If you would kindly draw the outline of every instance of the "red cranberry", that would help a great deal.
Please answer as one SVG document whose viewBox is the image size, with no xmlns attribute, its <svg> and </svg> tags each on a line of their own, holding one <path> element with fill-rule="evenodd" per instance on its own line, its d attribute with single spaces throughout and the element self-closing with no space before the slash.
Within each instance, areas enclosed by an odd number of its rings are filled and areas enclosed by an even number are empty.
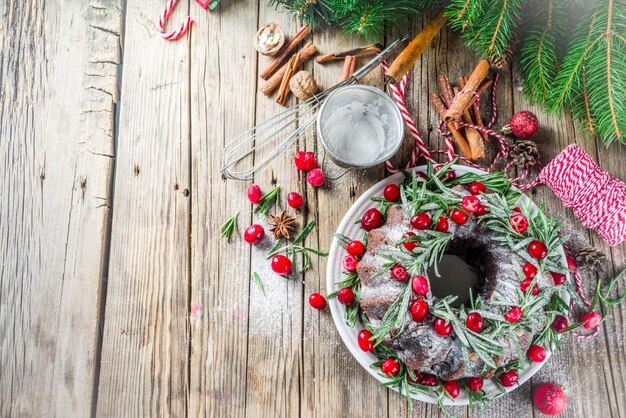
<svg viewBox="0 0 626 418">
<path fill-rule="evenodd" d="M 411 252 L 420 245 L 418 241 L 407 241 L 402 244 L 405 249 Z M 405 238 L 416 236 L 416 234 L 412 232 L 407 232 L 402 236 L 403 240 Z"/>
<path fill-rule="evenodd" d="M 434 229 L 438 232 L 448 232 L 449 226 L 447 219 L 443 216 L 441 216 L 438 220 Z"/>
<path fill-rule="evenodd" d="M 418 378 L 418 384 L 425 386 L 429 386 L 430 387 L 435 386 L 438 384 L 436 376 L 429 374 L 421 374 Z"/>
<path fill-rule="evenodd" d="M 568 323 L 567 318 L 561 315 L 557 315 L 553 321 L 551 325 L 551 327 L 555 332 L 560 333 L 565 332 L 568 326 Z"/>
<path fill-rule="evenodd" d="M 599 326 L 601 322 L 601 317 L 598 313 L 594 312 L 591 312 L 581 316 L 581 322 L 583 322 L 583 327 L 586 329 L 591 329 Z"/>
<path fill-rule="evenodd" d="M 344 269 L 349 272 L 353 272 L 357 270 L 358 261 L 354 256 L 350 255 L 345 255 L 342 262 L 343 266 Z"/>
<path fill-rule="evenodd" d="M 469 190 L 473 195 L 478 195 L 481 193 L 485 193 L 487 189 L 485 185 L 481 182 L 478 181 L 471 184 L 470 183 Z"/>
<path fill-rule="evenodd" d="M 543 242 L 539 241 L 533 241 L 529 244 L 528 248 L 528 252 L 532 257 L 536 259 L 541 260 L 547 257 L 548 253 L 548 250 L 546 246 Z"/>
<path fill-rule="evenodd" d="M 390 377 L 397 376 L 400 371 L 400 365 L 396 360 L 392 359 L 387 359 L 382 362 L 381 368 L 383 373 Z"/>
<path fill-rule="evenodd" d="M 482 316 L 478 313 L 477 312 L 473 312 L 469 314 L 468 314 L 466 318 L 466 324 L 467 328 L 474 332 L 479 333 L 483 330 L 484 326 L 484 320 Z"/>
<path fill-rule="evenodd" d="M 512 210 L 514 212 L 522 214 L 520 213 L 522 213 L 520 208 L 518 207 L 514 207 Z"/>
<path fill-rule="evenodd" d="M 309 298 L 309 305 L 318 310 L 322 310 L 326 308 L 327 304 L 325 297 L 318 293 L 312 293 Z"/>
<path fill-rule="evenodd" d="M 516 371 L 514 370 L 510 370 L 503 373 L 499 376 L 499 379 L 501 383 L 504 387 L 511 387 L 518 382 L 518 375 Z"/>
<path fill-rule="evenodd" d="M 478 377 L 469 377 L 467 380 L 467 384 L 469 389 L 476 392 L 481 390 L 483 386 L 484 381 L 482 378 Z"/>
<path fill-rule="evenodd" d="M 393 278 L 399 281 L 403 281 L 407 279 L 409 274 L 408 273 L 407 269 L 403 266 L 399 264 L 397 264 L 392 267 L 391 274 Z"/>
<path fill-rule="evenodd" d="M 527 278 L 520 283 L 520 288 L 524 294 L 527 292 L 532 282 L 532 279 Z M 539 291 L 538 286 L 535 282 L 535 284 L 532 290 L 532 296 L 537 295 Z"/>
<path fill-rule="evenodd" d="M 370 231 L 377 228 L 381 227 L 383 223 L 383 217 L 380 211 L 375 208 L 371 208 L 366 211 L 362 216 L 361 220 L 361 224 L 362 228 L 366 231 Z"/>
<path fill-rule="evenodd" d="M 567 277 L 565 274 L 563 274 L 555 272 L 550 272 L 551 275 L 553 279 L 554 285 L 562 285 L 566 283 Z"/>
<path fill-rule="evenodd" d="M 510 218 L 509 223 L 513 230 L 518 233 L 522 234 L 528 230 L 528 221 L 524 215 L 520 214 L 515 214 L 517 215 L 514 215 Z"/>
<path fill-rule="evenodd" d="M 311 170 L 317 168 L 318 166 L 314 153 L 312 152 L 297 151 L 294 157 L 294 162 L 298 170 L 305 171 Z"/>
<path fill-rule="evenodd" d="M 526 278 L 531 279 L 537 274 L 538 270 L 532 263 L 527 262 L 522 266 L 522 270 L 526 277 Z"/>
<path fill-rule="evenodd" d="M 461 209 L 456 208 L 452 210 L 450 217 L 456 224 L 462 225 L 466 223 L 469 219 L 469 215 Z"/>
<path fill-rule="evenodd" d="M 456 178 L 456 174 L 454 170 L 450 169 L 448 169 L 441 178 L 442 180 L 447 181 L 451 181 L 455 179 Z M 434 168 L 434 173 L 436 173 L 441 170 L 443 166 L 439 165 Z"/>
<path fill-rule="evenodd" d="M 353 292 L 350 288 L 343 288 L 338 291 L 337 296 L 338 301 L 342 304 L 348 306 L 352 304 L 354 302 L 355 296 Z"/>
<path fill-rule="evenodd" d="M 396 184 L 390 184 L 385 187 L 383 194 L 386 200 L 390 202 L 393 202 L 398 200 L 400 196 L 400 189 L 398 185 Z"/>
<path fill-rule="evenodd" d="M 521 319 L 523 314 L 521 309 L 517 306 L 513 306 L 504 316 L 504 317 L 508 322 L 513 323 L 519 322 Z"/>
<path fill-rule="evenodd" d="M 307 180 L 310 185 L 314 187 L 319 187 L 324 185 L 326 180 L 324 175 L 321 169 L 317 168 L 315 168 L 308 172 L 307 176 Z"/>
<path fill-rule="evenodd" d="M 443 336 L 447 336 L 451 334 L 452 332 L 452 325 L 441 318 L 436 318 L 433 325 L 434 329 L 435 332 L 439 335 Z"/>
<path fill-rule="evenodd" d="M 244 239 L 247 243 L 251 244 L 255 244 L 262 240 L 265 234 L 265 232 L 262 226 L 258 224 L 253 224 L 246 229 L 244 233 Z"/>
<path fill-rule="evenodd" d="M 370 340 L 372 336 L 371 332 L 367 330 L 361 330 L 358 335 L 358 344 L 361 350 L 365 352 L 369 352 L 373 350 L 374 348 L 375 342 Z"/>
<path fill-rule="evenodd" d="M 420 372 L 416 370 L 413 370 L 414 375 L 415 373 L 415 378 L 412 377 L 410 373 L 407 372 L 406 376 L 408 381 L 411 383 L 418 383 L 418 381 L 421 376 Z"/>
<path fill-rule="evenodd" d="M 543 362 L 546 358 L 546 351 L 543 347 L 536 345 L 531 345 L 528 350 L 527 355 L 530 360 L 534 362 Z"/>
<path fill-rule="evenodd" d="M 421 299 L 417 299 L 412 302 L 410 308 L 410 312 L 411 316 L 414 321 L 419 322 L 423 321 L 429 312 L 429 308 L 427 302 Z"/>
<path fill-rule="evenodd" d="M 453 399 L 458 397 L 458 396 L 460 392 L 460 388 L 458 383 L 455 379 L 454 381 L 448 381 L 444 383 L 444 388 Z"/>
<path fill-rule="evenodd" d="M 284 255 L 279 254 L 274 256 L 271 261 L 271 267 L 274 272 L 281 275 L 287 275 L 291 273 L 292 269 L 292 263 L 289 258 Z"/>
<path fill-rule="evenodd" d="M 430 216 L 426 213 L 418 213 L 411 218 L 410 223 L 412 227 L 418 230 L 424 230 L 428 228 L 430 226 L 431 220 Z"/>
<path fill-rule="evenodd" d="M 415 294 L 422 296 L 426 296 L 428 292 L 429 286 L 428 280 L 423 276 L 419 275 L 417 275 L 412 278 L 412 288 Z"/>
<path fill-rule="evenodd" d="M 489 213 L 486 206 L 481 205 L 478 209 L 475 215 L 478 217 L 484 216 L 485 215 Z"/>
<path fill-rule="evenodd" d="M 472 195 L 473 196 L 465 196 L 462 201 L 462 207 L 468 212 L 473 213 L 477 213 L 481 205 L 480 201 L 477 197 Z"/>
<path fill-rule="evenodd" d="M 577 264 L 573 257 L 566 255 L 566 257 L 568 268 L 570 271 L 575 272 L 577 269 Z"/>
<path fill-rule="evenodd" d="M 365 250 L 365 246 L 362 242 L 357 240 L 353 240 L 348 244 L 346 249 L 349 254 L 355 257 L 359 256 L 363 254 Z"/>
<path fill-rule="evenodd" d="M 295 209 L 299 209 L 303 204 L 303 198 L 299 193 L 295 192 L 292 192 L 288 194 L 287 199 L 288 205 Z"/>
<path fill-rule="evenodd" d="M 425 172 L 417 171 L 415 173 L 417 178 L 421 178 L 425 180 L 428 180 L 428 178 Z"/>
<path fill-rule="evenodd" d="M 255 184 L 251 184 L 248 189 L 247 191 L 247 195 L 250 202 L 254 204 L 258 204 L 260 201 L 262 196 L 262 192 L 259 186 Z"/>
</svg>

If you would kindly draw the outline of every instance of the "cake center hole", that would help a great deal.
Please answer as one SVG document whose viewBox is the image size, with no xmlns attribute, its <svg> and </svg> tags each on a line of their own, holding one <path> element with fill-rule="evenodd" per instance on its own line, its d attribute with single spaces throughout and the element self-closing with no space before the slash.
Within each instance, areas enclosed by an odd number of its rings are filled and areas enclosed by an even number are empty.
<svg viewBox="0 0 626 418">
<path fill-rule="evenodd" d="M 441 299 L 449 295 L 457 296 L 457 298 L 451 306 L 458 307 L 462 304 L 468 305 L 470 293 L 470 289 L 473 289 L 473 294 L 476 295 L 479 285 L 479 275 L 475 268 L 470 265 L 462 258 L 457 255 L 451 254 L 444 254 L 438 266 L 439 276 L 438 278 L 433 267 L 428 268 L 428 273 L 432 294 L 437 298 Z"/>
</svg>

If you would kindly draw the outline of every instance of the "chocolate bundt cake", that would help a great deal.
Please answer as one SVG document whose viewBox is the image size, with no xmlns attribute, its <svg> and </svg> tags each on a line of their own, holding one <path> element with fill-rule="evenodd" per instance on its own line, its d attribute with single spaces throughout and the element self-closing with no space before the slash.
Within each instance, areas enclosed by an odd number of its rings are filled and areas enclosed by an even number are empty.
<svg viewBox="0 0 626 418">
<path fill-rule="evenodd" d="M 480 284 L 472 291 L 484 301 L 481 310 L 486 315 L 489 311 L 491 302 L 514 305 L 518 302 L 520 283 L 520 266 L 527 261 L 496 237 L 499 233 L 488 228 L 472 216 L 465 224 L 460 225 L 450 221 L 448 231 L 452 236 L 449 241 L 445 252 L 459 257 L 476 270 Z M 475 376 L 491 379 L 497 369 L 489 366 L 474 352 L 462 346 L 456 333 L 444 336 L 438 334 L 433 327 L 434 316 L 430 314 L 421 322 L 413 321 L 407 309 L 404 330 L 392 329 L 384 338 L 383 342 L 410 369 L 420 373 L 432 374 L 445 381 Z M 392 277 L 388 259 L 380 253 L 396 249 L 407 231 L 411 231 L 419 236 L 425 236 L 426 232 L 413 229 L 409 221 L 413 208 L 395 204 L 388 208 L 385 225 L 368 232 L 366 251 L 358 264 L 357 271 L 360 282 L 360 307 L 373 328 L 378 326 L 391 306 L 399 297 L 407 282 Z M 493 359 L 497 368 L 502 367 L 524 355 L 531 343 L 532 335 L 528 330 L 520 327 L 513 336 L 501 336 L 495 341 L 505 347 L 500 355 Z M 423 297 L 431 308 L 437 300 L 429 286 L 427 295 L 421 296 L 411 293 L 412 300 Z M 464 188 L 456 185 L 455 190 L 460 195 L 470 195 Z M 454 279 L 449 277 L 427 277 L 429 281 Z M 441 213 L 436 210 L 425 211 L 431 218 Z"/>
</svg>

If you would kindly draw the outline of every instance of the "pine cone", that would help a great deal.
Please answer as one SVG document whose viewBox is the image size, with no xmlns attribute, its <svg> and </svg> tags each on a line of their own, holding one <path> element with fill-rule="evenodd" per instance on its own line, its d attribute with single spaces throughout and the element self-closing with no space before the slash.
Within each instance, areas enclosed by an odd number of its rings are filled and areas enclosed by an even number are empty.
<svg viewBox="0 0 626 418">
<path fill-rule="evenodd" d="M 501 55 L 496 54 L 492 54 L 490 58 L 490 62 L 492 66 L 500 70 L 506 67 L 510 64 L 514 54 L 516 52 L 519 41 L 519 33 L 517 29 L 513 29 L 509 41 L 503 51 Z"/>
<path fill-rule="evenodd" d="M 528 168 L 537 165 L 540 154 L 535 142 L 531 140 L 520 140 L 515 143 L 512 148 L 511 152 L 511 156 L 519 167 Z"/>
<path fill-rule="evenodd" d="M 585 266 L 590 269 L 596 271 L 601 271 L 604 266 L 605 268 L 606 259 L 606 255 L 602 252 L 592 247 L 586 247 L 581 249 L 576 256 L 576 261 L 579 266 Z"/>
</svg>

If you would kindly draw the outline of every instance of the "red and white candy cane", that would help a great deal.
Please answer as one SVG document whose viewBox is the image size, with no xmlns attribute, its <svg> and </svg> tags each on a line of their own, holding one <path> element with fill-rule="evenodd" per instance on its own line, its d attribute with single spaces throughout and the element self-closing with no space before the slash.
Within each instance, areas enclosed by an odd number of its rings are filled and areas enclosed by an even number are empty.
<svg viewBox="0 0 626 418">
<path fill-rule="evenodd" d="M 167 32 L 165 29 L 166 24 L 169 17 L 173 11 L 179 0 L 168 0 L 166 6 L 162 12 L 159 17 L 158 24 L 158 32 L 164 39 L 169 40 L 178 40 L 188 31 L 191 26 L 193 22 L 191 16 L 187 16 L 184 20 L 182 24 L 175 30 L 171 32 Z"/>
</svg>

